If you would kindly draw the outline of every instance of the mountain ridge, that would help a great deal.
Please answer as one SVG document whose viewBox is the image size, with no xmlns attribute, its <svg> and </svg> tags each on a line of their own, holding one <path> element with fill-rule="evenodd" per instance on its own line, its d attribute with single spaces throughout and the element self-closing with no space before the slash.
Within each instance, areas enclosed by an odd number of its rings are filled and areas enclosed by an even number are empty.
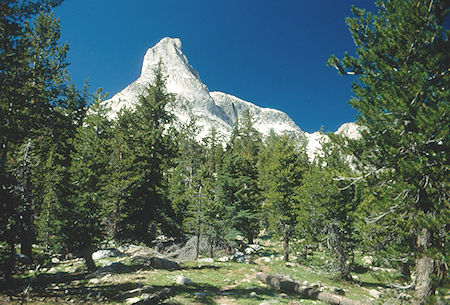
<svg viewBox="0 0 450 305">
<path fill-rule="evenodd" d="M 288 133 L 298 138 L 306 137 L 308 141 L 307 152 L 311 160 L 315 152 L 321 147 L 320 142 L 327 136 L 319 132 L 311 133 L 304 132 L 287 114 L 279 110 L 270 108 L 264 108 L 229 94 L 218 91 L 210 92 L 208 88 L 201 80 L 199 73 L 190 65 L 188 60 L 181 50 L 182 46 L 180 39 L 165 37 L 153 47 L 148 49 L 144 57 L 141 73 L 138 79 L 116 94 L 111 99 L 104 101 L 111 106 L 110 118 L 114 119 L 122 107 L 133 108 L 138 101 L 138 97 L 144 92 L 146 87 L 154 81 L 154 70 L 161 60 L 163 73 L 166 77 L 166 92 L 175 94 L 176 100 L 171 109 L 179 123 L 187 123 L 192 115 L 196 116 L 197 125 L 201 128 L 197 138 L 205 137 L 213 127 L 227 139 L 231 134 L 234 122 L 239 115 L 246 111 L 250 112 L 254 120 L 254 127 L 266 137 L 273 129 L 277 134 Z M 347 129 L 352 129 L 354 125 L 349 125 Z M 353 135 L 352 131 L 346 132 Z"/>
</svg>

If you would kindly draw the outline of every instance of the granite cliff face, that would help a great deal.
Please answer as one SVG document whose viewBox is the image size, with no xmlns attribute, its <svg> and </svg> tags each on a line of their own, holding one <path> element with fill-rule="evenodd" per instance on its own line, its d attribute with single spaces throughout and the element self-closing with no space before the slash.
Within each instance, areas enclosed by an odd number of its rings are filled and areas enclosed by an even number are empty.
<svg viewBox="0 0 450 305">
<path fill-rule="evenodd" d="M 200 79 L 198 72 L 194 70 L 181 50 L 181 41 L 176 38 L 165 38 L 146 52 L 140 77 L 134 82 L 105 102 L 111 107 L 110 117 L 114 119 L 122 107 L 133 108 L 137 102 L 139 95 L 143 93 L 145 88 L 154 81 L 154 70 L 161 60 L 164 75 L 167 76 L 166 85 L 168 92 L 176 95 L 176 102 L 169 107 L 174 114 L 178 123 L 187 123 L 191 115 L 195 116 L 200 129 L 198 139 L 206 136 L 213 127 L 226 138 L 230 136 L 236 118 L 248 110 L 254 118 L 254 127 L 264 135 L 268 135 L 272 129 L 278 134 L 289 133 L 298 138 L 306 137 L 308 141 L 308 153 L 311 159 L 316 150 L 321 148 L 319 141 L 326 137 L 318 132 L 311 134 L 302 131 L 286 113 L 273 109 L 261 107 L 228 94 L 220 92 L 210 92 L 207 87 Z"/>
</svg>

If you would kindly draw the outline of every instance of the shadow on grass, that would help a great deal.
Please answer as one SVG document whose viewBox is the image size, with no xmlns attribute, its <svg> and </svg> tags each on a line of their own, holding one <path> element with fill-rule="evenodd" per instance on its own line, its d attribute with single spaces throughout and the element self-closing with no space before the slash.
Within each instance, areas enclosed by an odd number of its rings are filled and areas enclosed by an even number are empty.
<svg viewBox="0 0 450 305">
<path fill-rule="evenodd" d="M 393 286 L 385 283 L 387 282 L 392 283 L 395 281 L 392 279 L 390 280 L 384 277 L 380 277 L 378 281 L 370 281 L 366 280 L 360 281 L 355 281 L 356 284 L 357 282 L 359 286 L 370 289 L 378 289 L 376 288 L 381 287 L 387 289 L 393 288 L 391 287 Z"/>
<path fill-rule="evenodd" d="M 126 298 L 134 296 L 126 293 L 132 290 L 143 286 L 138 282 L 129 282 L 117 284 L 108 282 L 94 286 L 87 281 L 94 275 L 86 272 L 73 273 L 60 272 L 53 274 L 40 274 L 32 280 L 32 289 L 27 297 L 33 300 L 43 300 L 47 301 L 52 300 L 56 302 L 60 300 L 74 300 L 77 302 L 85 303 L 100 302 L 104 303 L 115 302 L 123 302 Z M 250 294 L 253 290 L 258 294 L 251 299 L 262 300 L 276 295 L 275 290 L 257 287 L 224 289 L 220 287 L 210 284 L 175 285 L 153 285 L 151 290 L 145 292 L 150 294 L 159 292 L 162 288 L 172 288 L 173 292 L 173 296 L 163 304 L 175 304 L 175 297 L 181 297 L 184 303 L 192 303 L 209 304 L 213 305 L 217 304 L 216 297 L 225 297 L 235 299 L 250 299 Z M 22 292 L 30 283 L 31 277 L 16 279 L 10 289 L 1 289 L 5 286 L 0 285 L 0 294 L 12 295 L 16 300 L 21 298 Z M 212 269 L 222 268 L 215 266 L 205 266 L 201 267 L 182 268 L 185 270 Z M 142 269 L 141 266 L 132 266 L 133 268 L 126 269 L 131 273 L 133 269 Z M 120 273 L 126 273 L 122 269 Z"/>
<path fill-rule="evenodd" d="M 21 291 L 31 283 L 33 288 L 37 287 L 48 286 L 54 284 L 66 284 L 77 280 L 81 280 L 85 279 L 88 274 L 87 272 L 73 272 L 75 273 L 61 272 L 62 271 L 54 273 L 43 273 L 39 274 L 35 277 L 31 276 L 20 278 L 16 278 L 9 282 L 3 281 L 5 280 L 0 281 L 0 292 L 13 291 Z"/>
<path fill-rule="evenodd" d="M 218 270 L 224 268 L 220 266 L 210 265 L 202 265 L 200 266 L 186 266 L 181 268 L 181 270 L 200 270 L 207 269 Z"/>
<path fill-rule="evenodd" d="M 364 274 L 368 272 L 370 270 L 369 268 L 362 265 L 356 264 L 355 263 L 352 267 L 352 272 L 360 274 Z"/>
</svg>

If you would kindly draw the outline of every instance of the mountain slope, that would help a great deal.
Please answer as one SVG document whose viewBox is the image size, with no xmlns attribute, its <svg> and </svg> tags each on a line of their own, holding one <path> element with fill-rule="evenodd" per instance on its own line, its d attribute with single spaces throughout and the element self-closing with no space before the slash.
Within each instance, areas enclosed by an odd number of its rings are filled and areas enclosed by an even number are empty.
<svg viewBox="0 0 450 305">
<path fill-rule="evenodd" d="M 154 75 L 153 71 L 161 59 L 163 66 L 163 72 L 167 77 L 166 85 L 168 93 L 175 93 L 177 100 L 171 109 L 179 121 L 186 122 L 191 114 L 195 115 L 202 130 L 201 135 L 205 135 L 213 127 L 226 136 L 230 135 L 235 118 L 248 109 L 254 115 L 256 128 L 266 136 L 272 127 L 278 133 L 286 131 L 299 135 L 303 134 L 300 128 L 284 113 L 275 109 L 262 108 L 231 95 L 219 92 L 209 92 L 208 88 L 201 81 L 198 73 L 194 70 L 181 50 L 181 43 L 179 39 L 164 38 L 156 45 L 148 50 L 144 58 L 141 75 L 137 80 L 115 95 L 110 100 L 106 101 L 111 107 L 111 117 L 115 117 L 118 111 L 124 107 L 132 108 L 148 84 L 154 82 Z"/>
<path fill-rule="evenodd" d="M 210 92 L 207 87 L 200 79 L 198 72 L 189 64 L 188 60 L 181 50 L 181 43 L 179 39 L 166 37 L 145 53 L 141 74 L 137 80 L 105 102 L 111 106 L 110 118 L 115 118 L 118 112 L 124 107 L 131 108 L 137 103 L 139 95 L 143 93 L 145 88 L 154 81 L 154 70 L 161 60 L 164 75 L 167 76 L 166 85 L 168 93 L 174 93 L 177 101 L 169 108 L 174 114 L 178 123 L 187 123 L 191 116 L 195 116 L 197 124 L 202 128 L 196 138 L 201 138 L 207 135 L 213 127 L 226 138 L 230 137 L 234 121 L 245 111 L 249 111 L 254 117 L 254 127 L 264 135 L 268 135 L 272 129 L 278 134 L 288 133 L 298 138 L 306 137 L 308 141 L 308 155 L 312 159 L 314 152 L 321 147 L 319 141 L 327 136 L 317 132 L 312 134 L 304 133 L 287 114 L 278 110 L 267 108 L 263 108 L 228 94 L 220 92 Z"/>
</svg>

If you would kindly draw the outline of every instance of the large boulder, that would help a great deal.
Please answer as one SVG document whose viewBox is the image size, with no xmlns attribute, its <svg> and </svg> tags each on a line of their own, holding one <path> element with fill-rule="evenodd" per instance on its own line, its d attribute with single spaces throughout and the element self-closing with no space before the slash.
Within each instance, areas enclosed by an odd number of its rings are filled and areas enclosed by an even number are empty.
<svg viewBox="0 0 450 305">
<path fill-rule="evenodd" d="M 129 245 L 127 246 L 123 246 L 118 248 L 124 253 L 131 256 L 141 256 L 145 257 L 145 256 L 149 257 L 153 256 L 158 255 L 158 252 L 151 248 L 150 247 L 133 245 Z"/>
<path fill-rule="evenodd" d="M 99 260 L 104 258 L 113 257 L 118 257 L 122 255 L 122 254 L 119 250 L 113 248 L 111 249 L 98 250 L 92 254 L 92 258 L 95 260 Z"/>
<path fill-rule="evenodd" d="M 119 273 L 125 272 L 128 271 L 128 266 L 125 265 L 120 262 L 112 262 L 104 268 L 103 269 L 108 272 Z"/>
<path fill-rule="evenodd" d="M 152 257 L 150 260 L 152 267 L 156 269 L 173 270 L 179 270 L 180 268 L 180 266 L 174 261 L 172 261 L 168 259 L 160 257 Z"/>
</svg>

